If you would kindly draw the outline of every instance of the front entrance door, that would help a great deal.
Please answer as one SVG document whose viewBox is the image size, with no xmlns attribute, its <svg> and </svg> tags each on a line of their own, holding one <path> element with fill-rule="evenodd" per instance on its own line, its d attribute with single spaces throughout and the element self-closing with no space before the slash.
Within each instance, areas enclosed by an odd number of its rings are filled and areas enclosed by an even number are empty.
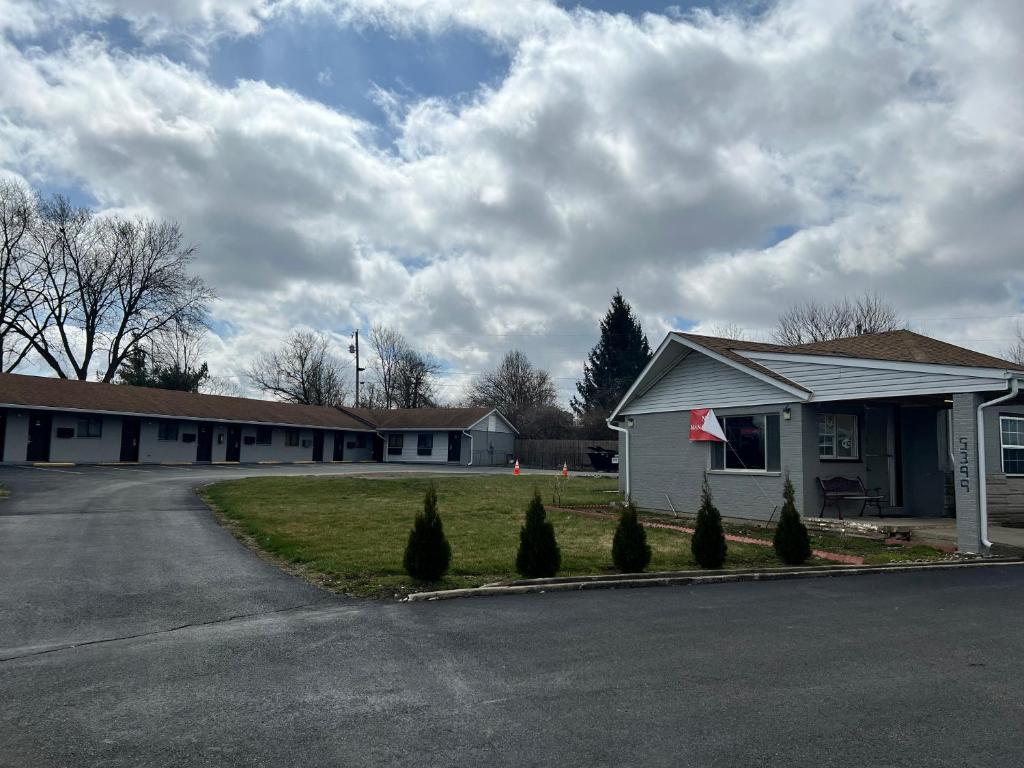
<svg viewBox="0 0 1024 768">
<path fill-rule="evenodd" d="M 461 445 L 462 433 L 453 431 L 448 434 L 448 462 L 457 462 L 461 461 Z"/>
<path fill-rule="evenodd" d="M 47 462 L 50 458 L 50 446 L 52 426 L 52 418 L 50 413 L 31 413 L 29 419 L 28 441 L 26 453 L 26 460 L 32 462 Z"/>
<path fill-rule="evenodd" d="M 226 462 L 240 462 L 241 432 L 241 427 L 238 425 L 229 425 L 227 429 Z"/>
<path fill-rule="evenodd" d="M 869 488 L 878 488 L 887 498 L 888 507 L 900 507 L 896 482 L 895 418 L 894 414 L 895 408 L 891 406 L 868 406 L 865 410 L 865 434 L 863 439 L 865 467 L 865 485 Z"/>
<path fill-rule="evenodd" d="M 334 432 L 333 461 L 338 462 L 343 461 L 344 453 L 344 443 L 345 435 L 341 432 Z"/>
<path fill-rule="evenodd" d="M 321 431 L 315 431 L 313 441 L 313 454 L 312 458 L 314 462 L 322 462 L 324 454 L 324 433 Z"/>
<path fill-rule="evenodd" d="M 198 429 L 196 462 L 212 462 L 213 425 L 209 423 L 200 423 Z"/>
<path fill-rule="evenodd" d="M 139 458 L 140 422 L 139 418 L 127 417 L 122 417 L 122 433 L 121 438 L 120 461 L 125 462 L 137 462 Z"/>
</svg>

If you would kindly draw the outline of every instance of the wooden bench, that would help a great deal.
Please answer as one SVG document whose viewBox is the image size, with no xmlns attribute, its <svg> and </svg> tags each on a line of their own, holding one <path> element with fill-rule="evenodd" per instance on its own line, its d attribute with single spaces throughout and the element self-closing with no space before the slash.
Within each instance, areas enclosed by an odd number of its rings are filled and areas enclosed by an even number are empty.
<svg viewBox="0 0 1024 768">
<path fill-rule="evenodd" d="M 825 479 L 819 477 L 817 480 L 823 495 L 823 501 L 819 517 L 823 517 L 825 509 L 829 506 L 833 506 L 837 511 L 839 519 L 843 519 L 841 501 L 862 501 L 860 516 L 863 516 L 868 503 L 875 506 L 879 517 L 883 517 L 881 503 L 886 499 L 879 488 L 867 489 L 860 477 L 836 477 Z"/>
</svg>

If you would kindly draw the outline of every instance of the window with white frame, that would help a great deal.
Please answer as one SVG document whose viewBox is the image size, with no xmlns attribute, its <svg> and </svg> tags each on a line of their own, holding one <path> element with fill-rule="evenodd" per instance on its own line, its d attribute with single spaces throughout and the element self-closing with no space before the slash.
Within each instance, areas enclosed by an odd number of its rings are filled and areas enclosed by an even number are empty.
<svg viewBox="0 0 1024 768">
<path fill-rule="evenodd" d="M 737 471 L 765 471 L 774 472 L 780 470 L 780 437 L 779 426 L 780 422 L 778 414 L 757 414 L 753 415 L 720 417 L 720 421 L 728 443 L 711 443 L 711 466 L 712 470 Z"/>
<path fill-rule="evenodd" d="M 391 433 L 388 437 L 388 455 L 402 455 L 404 446 L 404 435 L 401 433 Z"/>
<path fill-rule="evenodd" d="M 854 414 L 819 414 L 818 419 L 818 439 L 819 457 L 823 459 L 855 460 L 859 458 L 858 417 Z"/>
<path fill-rule="evenodd" d="M 1002 457 L 1002 470 L 1005 475 L 1024 475 L 1024 417 L 1008 416 L 1000 416 L 1001 449 Z"/>
<path fill-rule="evenodd" d="M 417 455 L 422 456 L 432 456 L 434 433 L 419 433 L 417 437 Z"/>
</svg>

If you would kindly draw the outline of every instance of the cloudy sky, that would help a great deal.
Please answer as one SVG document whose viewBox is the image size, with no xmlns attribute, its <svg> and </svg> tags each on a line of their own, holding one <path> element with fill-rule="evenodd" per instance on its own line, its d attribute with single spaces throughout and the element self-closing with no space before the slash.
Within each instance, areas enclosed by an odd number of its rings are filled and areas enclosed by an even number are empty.
<svg viewBox="0 0 1024 768">
<path fill-rule="evenodd" d="M 1008 346 L 1021 316 L 1024 273 L 1024 5 L 1017 0 L 736 0 L 705 3 L 599 0 L 578 5 L 542 0 L 0 0 L 0 171 L 96 207 L 177 219 L 200 249 L 197 268 L 217 290 L 210 360 L 216 374 L 239 375 L 251 355 L 300 326 L 328 331 L 342 341 L 353 328 L 392 324 L 447 363 L 446 393 L 455 398 L 467 377 L 515 346 L 552 371 L 568 394 L 612 293 L 619 287 L 633 304 L 655 344 L 670 327 L 706 330 L 724 322 L 762 333 L 789 302 L 876 290 L 890 299 L 917 330 L 992 353 Z"/>
</svg>

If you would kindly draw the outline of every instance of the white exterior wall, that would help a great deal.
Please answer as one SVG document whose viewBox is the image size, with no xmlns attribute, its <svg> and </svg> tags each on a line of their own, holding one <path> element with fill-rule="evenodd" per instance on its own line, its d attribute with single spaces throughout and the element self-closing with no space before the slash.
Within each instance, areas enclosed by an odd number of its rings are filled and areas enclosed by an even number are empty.
<svg viewBox="0 0 1024 768">
<path fill-rule="evenodd" d="M 386 462 L 407 463 L 447 463 L 448 457 L 448 431 L 422 430 L 421 432 L 413 431 L 396 431 L 395 434 L 404 434 L 403 450 L 401 455 L 389 455 L 388 450 L 388 437 L 391 433 L 384 431 L 380 432 L 385 438 L 384 457 Z M 420 456 L 417 451 L 418 437 L 420 433 L 430 433 L 434 435 L 431 456 Z"/>
<path fill-rule="evenodd" d="M 257 426 L 244 425 L 241 430 L 242 440 L 240 459 L 242 463 L 257 462 L 287 462 L 312 461 L 315 429 L 299 429 L 299 446 L 289 446 L 285 445 L 287 427 L 271 427 L 271 445 L 247 444 L 245 438 L 256 438 Z M 325 434 L 324 458 L 330 458 L 327 442 L 329 436 L 333 440 L 333 433 Z M 330 449 L 333 450 L 333 442 Z"/>
<path fill-rule="evenodd" d="M 6 427 L 4 452 L 3 461 L 8 462 L 22 462 L 26 460 L 28 436 L 28 417 L 27 412 L 23 411 L 8 410 L 6 414 Z"/>
<path fill-rule="evenodd" d="M 164 420 L 150 419 L 141 419 L 140 431 L 139 461 L 143 463 L 182 462 L 192 462 L 196 460 L 197 442 L 189 443 L 183 442 L 182 435 L 186 433 L 198 435 L 199 422 L 189 421 L 176 421 L 178 428 L 178 439 L 173 441 L 167 440 L 162 441 L 158 439 L 158 425 Z"/>
<path fill-rule="evenodd" d="M 790 402 L 794 399 L 792 395 L 772 385 L 702 354 L 694 352 L 683 358 L 645 392 L 637 397 L 622 410 L 622 415 L 631 415 L 686 410 L 705 407 L 718 408 L 741 406 L 751 403 L 766 404 L 778 404 Z"/>
<path fill-rule="evenodd" d="M 50 461 L 83 463 L 96 462 L 114 462 L 120 459 L 121 433 L 121 418 L 113 416 L 102 416 L 102 435 L 97 438 L 85 438 L 76 436 L 79 414 L 54 412 L 52 419 L 50 454 Z M 58 428 L 69 428 L 76 431 L 75 436 L 70 438 L 57 438 Z"/>
<path fill-rule="evenodd" d="M 371 461 L 373 457 L 373 442 L 375 437 L 374 433 L 336 432 L 341 435 L 344 442 L 343 461 L 350 462 L 358 462 Z M 325 459 L 331 460 L 333 456 L 334 436 L 332 433 L 329 452 L 325 449 Z M 357 447 L 360 434 L 364 437 L 364 448 Z"/>
</svg>

